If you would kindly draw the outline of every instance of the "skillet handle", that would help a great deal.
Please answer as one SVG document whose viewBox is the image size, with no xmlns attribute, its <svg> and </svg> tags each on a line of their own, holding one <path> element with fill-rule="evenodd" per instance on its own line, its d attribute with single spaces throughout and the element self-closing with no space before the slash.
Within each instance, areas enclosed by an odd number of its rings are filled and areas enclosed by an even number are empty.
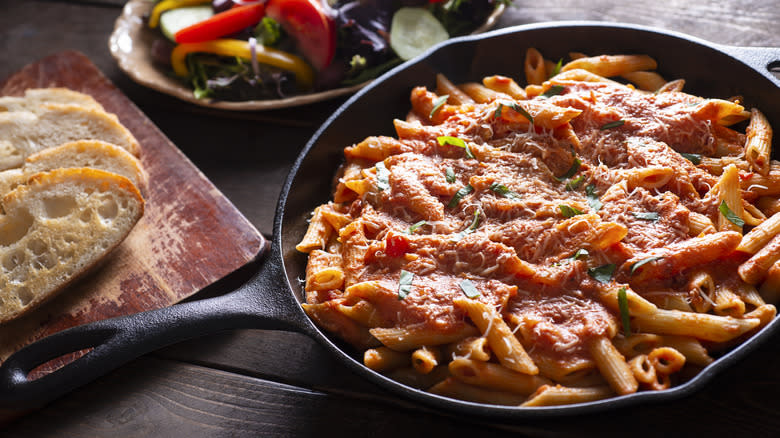
<svg viewBox="0 0 780 438">
<path fill-rule="evenodd" d="M 61 331 L 25 347 L 9 357 L 0 368 L 0 408 L 19 410 L 39 407 L 145 354 L 174 343 L 228 329 L 253 328 L 275 329 L 308 332 L 305 317 L 289 290 L 281 290 L 278 261 L 273 259 L 265 261 L 251 279 L 234 292 L 213 298 L 188 302 L 150 311 L 95 322 Z M 47 375 L 31 380 L 27 375 L 37 366 L 67 354 L 91 348 L 89 352 Z"/>
<path fill-rule="evenodd" d="M 754 47 L 732 46 L 721 46 L 722 50 L 749 65 L 773 81 L 776 85 L 780 86 L 780 79 L 772 72 L 780 71 L 780 47 Z"/>
</svg>

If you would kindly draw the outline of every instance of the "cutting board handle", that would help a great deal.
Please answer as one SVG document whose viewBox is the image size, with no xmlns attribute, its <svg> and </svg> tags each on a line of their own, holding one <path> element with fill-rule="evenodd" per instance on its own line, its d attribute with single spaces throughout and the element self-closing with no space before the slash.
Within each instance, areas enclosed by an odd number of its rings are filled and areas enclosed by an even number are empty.
<svg viewBox="0 0 780 438">
<path fill-rule="evenodd" d="M 188 302 L 163 308 L 96 322 L 71 328 L 52 335 L 27 346 L 9 357 L 0 368 L 0 407 L 13 410 L 39 407 L 101 376 L 142 355 L 171 344 L 229 329 L 256 328 L 297 331 L 310 334 L 311 326 L 291 292 L 282 288 L 280 258 L 272 257 L 261 262 L 259 269 L 251 279 L 234 292 L 213 298 Z M 64 355 L 89 349 L 85 354 L 53 372 L 36 379 L 29 379 L 30 372 L 40 365 Z"/>
</svg>

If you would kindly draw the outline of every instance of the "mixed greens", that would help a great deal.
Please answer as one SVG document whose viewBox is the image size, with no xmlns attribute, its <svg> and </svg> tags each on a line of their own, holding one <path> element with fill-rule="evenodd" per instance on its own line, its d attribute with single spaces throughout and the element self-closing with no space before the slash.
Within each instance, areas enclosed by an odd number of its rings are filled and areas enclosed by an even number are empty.
<svg viewBox="0 0 780 438">
<path fill-rule="evenodd" d="M 350 86 L 367 81 L 447 38 L 470 33 L 482 24 L 500 4 L 509 4 L 512 0 L 334 0 L 330 2 L 315 0 L 164 0 L 157 2 L 149 17 L 149 27 L 161 30 L 160 37 L 153 43 L 152 52 L 156 62 L 172 70 L 174 75 L 192 88 L 196 97 L 236 101 L 283 98 L 294 95 Z"/>
</svg>

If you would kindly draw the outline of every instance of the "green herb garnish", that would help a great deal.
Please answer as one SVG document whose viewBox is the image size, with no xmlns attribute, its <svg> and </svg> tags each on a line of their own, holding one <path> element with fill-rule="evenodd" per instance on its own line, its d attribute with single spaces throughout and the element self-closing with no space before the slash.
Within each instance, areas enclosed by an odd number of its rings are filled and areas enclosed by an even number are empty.
<svg viewBox="0 0 780 438">
<path fill-rule="evenodd" d="M 584 214 L 583 212 L 578 209 L 574 207 L 568 206 L 570 205 L 560 204 L 559 208 L 563 216 L 567 218 L 570 218 L 574 216 Z"/>
<path fill-rule="evenodd" d="M 625 287 L 621 287 L 618 291 L 618 303 L 621 316 L 621 319 L 625 336 L 628 337 L 631 335 L 630 318 L 627 296 Z"/>
<path fill-rule="evenodd" d="M 389 177 L 390 173 L 383 162 L 381 161 L 376 163 L 375 167 L 377 171 L 377 186 L 378 190 L 382 191 L 389 188 Z"/>
<path fill-rule="evenodd" d="M 720 213 L 727 219 L 735 225 L 739 227 L 743 227 L 745 222 L 737 215 L 730 209 L 725 200 L 723 200 L 720 205 L 719 208 Z"/>
<path fill-rule="evenodd" d="M 586 257 L 590 254 L 589 253 L 586 249 L 580 248 L 568 259 L 574 260 L 578 260 L 579 258 Z"/>
<path fill-rule="evenodd" d="M 581 160 L 575 156 L 573 160 L 572 164 L 565 174 L 560 177 L 556 177 L 559 181 L 563 181 L 575 175 L 579 170 L 581 166 Z"/>
<path fill-rule="evenodd" d="M 702 157 L 700 154 L 688 153 L 681 153 L 679 154 L 690 161 L 695 165 L 699 165 L 701 163 Z"/>
<path fill-rule="evenodd" d="M 459 138 L 450 136 L 440 136 L 436 138 L 440 145 L 450 145 L 459 147 L 463 148 L 467 147 L 465 141 Z"/>
<path fill-rule="evenodd" d="M 469 184 L 464 187 L 458 190 L 448 204 L 448 208 L 452 208 L 456 207 L 462 198 L 470 193 L 475 189 Z"/>
<path fill-rule="evenodd" d="M 553 263 L 552 266 L 559 266 L 568 264 L 581 258 L 587 257 L 589 254 L 587 250 L 580 248 L 572 256 L 562 259 L 561 261 Z"/>
<path fill-rule="evenodd" d="M 606 264 L 595 268 L 588 269 L 588 274 L 593 278 L 598 281 L 602 283 L 608 283 L 611 279 L 612 276 L 616 268 L 616 264 Z"/>
<path fill-rule="evenodd" d="M 472 222 L 469 227 L 461 231 L 454 236 L 454 241 L 458 241 L 467 235 L 475 231 L 479 224 L 480 210 L 475 210 L 474 215 Z"/>
<path fill-rule="evenodd" d="M 517 193 L 512 191 L 502 184 L 495 182 L 490 185 L 489 189 L 509 199 L 518 199 L 521 197 Z"/>
<path fill-rule="evenodd" d="M 574 179 L 568 181 L 565 186 L 565 190 L 569 191 L 573 191 L 577 189 L 584 181 L 585 179 L 585 175 L 582 175 Z"/>
<path fill-rule="evenodd" d="M 654 261 L 659 260 L 663 258 L 662 256 L 653 256 L 655 257 L 650 257 L 639 261 L 634 263 L 631 267 L 630 270 L 630 274 L 633 275 L 637 269 L 645 264 L 650 263 Z"/>
<path fill-rule="evenodd" d="M 445 176 L 446 180 L 448 183 L 452 183 L 456 181 L 456 176 L 453 168 L 448 166 L 445 170 Z"/>
<path fill-rule="evenodd" d="M 524 117 L 532 124 L 534 123 L 533 117 L 521 106 L 515 102 L 500 102 L 494 114 L 495 119 L 501 117 L 503 107 L 505 106 L 510 108 L 520 114 Z"/>
<path fill-rule="evenodd" d="M 560 73 L 562 66 L 563 60 L 564 59 L 560 58 L 559 59 L 550 75 L 549 76 L 550 79 Z M 557 85 L 553 86 L 555 87 L 559 87 L 563 88 L 563 86 Z"/>
<path fill-rule="evenodd" d="M 398 293 L 398 299 L 401 300 L 405 298 L 411 291 L 412 283 L 414 276 L 414 274 L 405 270 L 401 270 L 400 275 Z"/>
<path fill-rule="evenodd" d="M 546 91 L 539 96 L 541 96 L 545 98 L 549 98 L 550 97 L 561 94 L 565 89 L 565 87 L 561 85 L 553 85 Z"/>
<path fill-rule="evenodd" d="M 429 118 L 433 118 L 440 108 L 445 104 L 448 99 L 449 95 L 443 95 L 438 97 L 434 100 L 432 109 L 431 110 L 429 114 Z"/>
<path fill-rule="evenodd" d="M 595 186 L 591 184 L 585 187 L 585 189 L 589 205 L 594 212 L 598 212 L 603 206 L 603 205 L 595 191 Z"/>
<path fill-rule="evenodd" d="M 412 234 L 419 228 L 427 223 L 427 221 L 423 220 L 420 221 L 410 226 L 407 230 L 407 234 Z"/>
<path fill-rule="evenodd" d="M 471 281 L 466 279 L 461 281 L 459 285 L 464 294 L 469 298 L 474 298 L 480 295 L 480 293 L 475 287 Z"/>
<path fill-rule="evenodd" d="M 600 127 L 600 130 L 603 130 L 615 128 L 621 126 L 626 122 L 623 119 L 611 122 L 605 124 Z"/>
<path fill-rule="evenodd" d="M 436 138 L 440 145 L 449 145 L 459 147 L 465 149 L 466 156 L 469 158 L 475 158 L 469 147 L 464 140 L 456 137 L 448 136 L 440 136 Z"/>
<path fill-rule="evenodd" d="M 635 218 L 643 220 L 652 221 L 657 221 L 659 218 L 659 214 L 656 212 L 632 212 L 632 214 Z"/>
</svg>

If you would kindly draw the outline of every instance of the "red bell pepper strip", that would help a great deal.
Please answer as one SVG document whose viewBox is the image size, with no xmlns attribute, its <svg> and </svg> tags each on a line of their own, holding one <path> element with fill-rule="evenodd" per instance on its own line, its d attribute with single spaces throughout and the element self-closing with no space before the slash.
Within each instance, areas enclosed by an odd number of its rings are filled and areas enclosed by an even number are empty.
<svg viewBox="0 0 780 438">
<path fill-rule="evenodd" d="M 217 39 L 237 32 L 250 26 L 257 24 L 263 17 L 265 13 L 265 6 L 262 2 L 235 7 L 214 15 L 207 19 L 180 30 L 174 35 L 175 41 L 180 44 L 185 43 L 197 43 Z"/>
</svg>

